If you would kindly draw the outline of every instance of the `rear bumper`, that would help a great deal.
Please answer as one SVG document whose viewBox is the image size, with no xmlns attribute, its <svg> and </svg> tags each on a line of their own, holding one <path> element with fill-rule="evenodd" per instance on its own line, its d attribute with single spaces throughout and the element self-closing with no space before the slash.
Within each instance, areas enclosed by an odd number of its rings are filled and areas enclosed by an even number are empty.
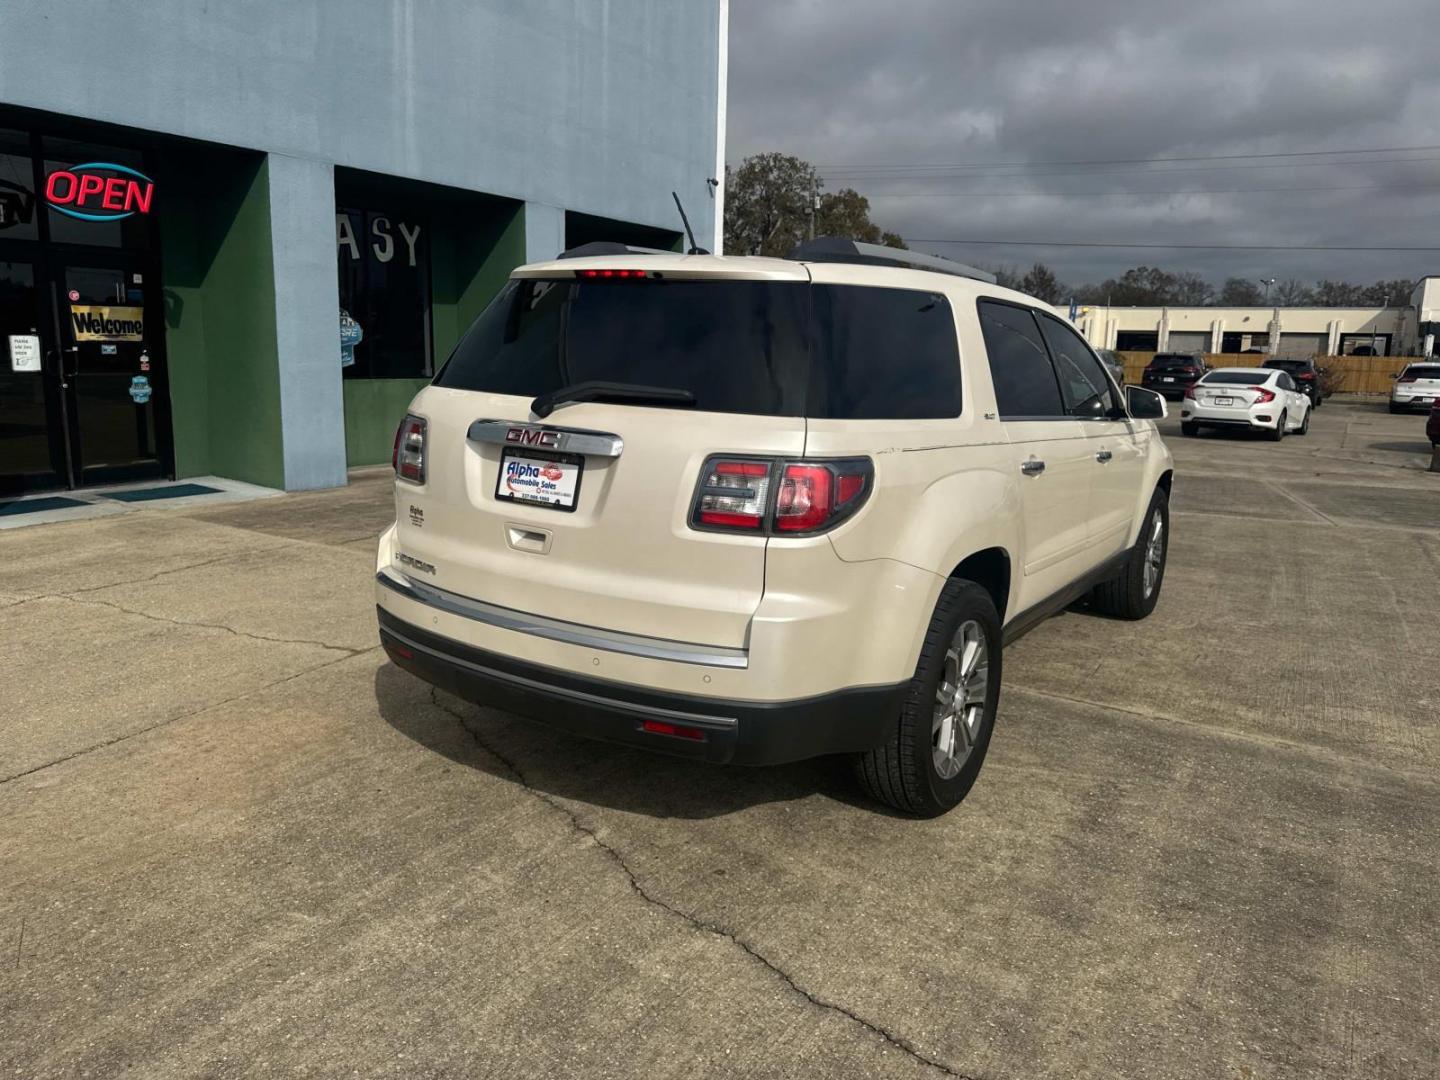
<svg viewBox="0 0 1440 1080">
<path fill-rule="evenodd" d="M 815 697 L 783 701 L 735 701 L 663 691 L 588 677 L 519 660 L 430 633 L 377 606 L 381 640 L 393 663 L 432 684 L 469 701 L 516 713 L 573 735 L 631 745 L 716 763 L 777 764 L 828 754 L 865 750 L 880 745 L 892 731 L 906 690 L 906 684 L 845 689 Z M 696 730 L 703 736 L 697 739 L 646 731 L 642 725 L 648 720 Z"/>
</svg>

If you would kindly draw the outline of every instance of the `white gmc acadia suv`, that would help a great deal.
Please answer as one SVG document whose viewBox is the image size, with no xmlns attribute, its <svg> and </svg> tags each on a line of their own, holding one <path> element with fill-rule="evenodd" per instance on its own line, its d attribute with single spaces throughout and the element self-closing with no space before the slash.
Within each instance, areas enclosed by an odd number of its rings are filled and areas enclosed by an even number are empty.
<svg viewBox="0 0 1440 1080">
<path fill-rule="evenodd" d="M 852 753 L 860 782 L 875 798 L 911 814 L 938 815 L 960 802 L 977 777 L 996 721 L 1004 644 L 1085 593 L 1100 613 L 1137 620 L 1153 610 L 1165 576 L 1172 460 L 1152 421 L 1165 413 L 1161 397 L 1135 386 L 1119 391 L 1090 347 L 1048 306 L 949 260 L 824 239 L 780 259 L 656 253 L 605 243 L 517 269 L 401 423 L 395 453 L 397 521 L 379 539 L 377 593 L 381 639 L 395 664 L 456 695 L 535 718 L 563 731 L 719 762 L 780 763 L 825 754 Z"/>
</svg>

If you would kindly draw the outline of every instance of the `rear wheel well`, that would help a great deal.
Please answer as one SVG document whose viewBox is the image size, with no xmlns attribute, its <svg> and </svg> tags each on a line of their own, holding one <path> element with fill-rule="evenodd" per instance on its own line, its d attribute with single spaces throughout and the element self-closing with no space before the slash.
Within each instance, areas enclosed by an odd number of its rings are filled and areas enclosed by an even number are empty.
<svg viewBox="0 0 1440 1080">
<path fill-rule="evenodd" d="M 988 592 L 1003 623 L 1008 602 L 1011 577 L 1010 557 L 1004 549 L 996 547 L 975 552 L 963 560 L 949 575 L 951 579 L 965 579 L 978 584 Z"/>
</svg>

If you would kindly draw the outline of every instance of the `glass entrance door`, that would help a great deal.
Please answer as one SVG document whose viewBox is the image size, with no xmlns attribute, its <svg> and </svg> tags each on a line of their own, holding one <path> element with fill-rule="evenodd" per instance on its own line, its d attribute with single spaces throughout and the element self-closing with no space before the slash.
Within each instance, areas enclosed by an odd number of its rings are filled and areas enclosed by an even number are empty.
<svg viewBox="0 0 1440 1080">
<path fill-rule="evenodd" d="M 0 260 L 0 497 L 31 490 L 66 486 L 68 482 L 67 462 L 60 411 L 58 371 L 46 343 L 51 336 L 43 332 L 42 307 L 34 263 Z"/>
<path fill-rule="evenodd" d="M 158 307 L 138 261 L 117 259 L 105 265 L 64 265 L 53 268 L 51 278 L 62 393 L 67 421 L 72 483 L 77 486 L 157 478 L 170 471 L 162 448 L 168 444 L 168 417 L 163 410 L 168 398 Z"/>
</svg>

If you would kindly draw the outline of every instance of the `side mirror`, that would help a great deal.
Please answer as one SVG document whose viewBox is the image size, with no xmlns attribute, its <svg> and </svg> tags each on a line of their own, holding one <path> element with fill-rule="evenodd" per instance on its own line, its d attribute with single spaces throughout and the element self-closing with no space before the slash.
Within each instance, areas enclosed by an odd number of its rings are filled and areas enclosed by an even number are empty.
<svg viewBox="0 0 1440 1080">
<path fill-rule="evenodd" d="M 1133 419 L 1164 419 L 1167 415 L 1166 401 L 1161 394 L 1138 386 L 1130 385 L 1125 387 L 1127 409 Z"/>
</svg>

